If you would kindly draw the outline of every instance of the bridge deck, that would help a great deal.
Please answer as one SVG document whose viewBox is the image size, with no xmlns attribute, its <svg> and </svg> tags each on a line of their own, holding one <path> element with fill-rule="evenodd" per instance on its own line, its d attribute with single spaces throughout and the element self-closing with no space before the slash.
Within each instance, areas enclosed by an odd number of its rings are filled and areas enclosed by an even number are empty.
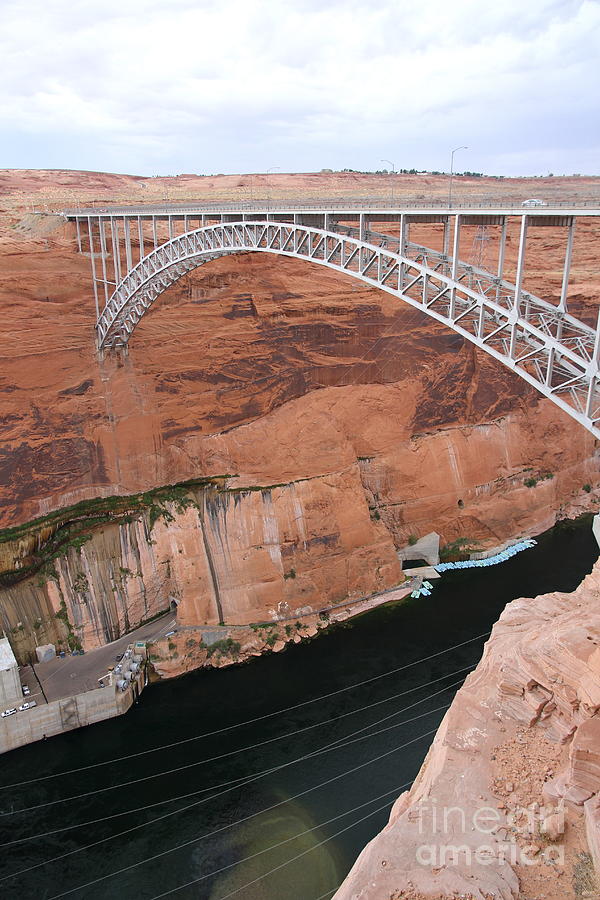
<svg viewBox="0 0 600 900">
<path fill-rule="evenodd" d="M 320 215 L 342 212 L 352 215 L 397 216 L 405 214 L 422 216 L 443 215 L 454 215 L 519 216 L 526 215 L 533 218 L 541 217 L 600 216 L 600 203 L 596 200 L 576 202 L 553 202 L 541 207 L 507 206 L 495 202 L 471 204 L 466 203 L 449 205 L 422 204 L 392 205 L 383 203 L 344 201 L 293 203 L 215 203 L 211 204 L 201 203 L 150 205 L 112 206 L 100 205 L 93 207 L 72 208 L 61 211 L 64 217 L 70 219 L 93 217 L 109 218 L 117 216 L 146 217 L 175 217 L 202 214 L 211 215 L 232 214 L 270 216 L 310 212 Z"/>
</svg>

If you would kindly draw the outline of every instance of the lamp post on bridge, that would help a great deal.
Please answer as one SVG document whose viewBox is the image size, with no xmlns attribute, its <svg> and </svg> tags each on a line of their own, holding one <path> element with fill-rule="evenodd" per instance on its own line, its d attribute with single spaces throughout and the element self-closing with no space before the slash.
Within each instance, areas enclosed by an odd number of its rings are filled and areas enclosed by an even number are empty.
<svg viewBox="0 0 600 900">
<path fill-rule="evenodd" d="M 391 201 L 392 207 L 394 204 L 394 181 L 393 179 L 396 173 L 395 164 L 386 158 L 379 160 L 392 166 L 392 174 L 391 197 Z"/>
<path fill-rule="evenodd" d="M 268 193 L 267 198 L 267 206 L 270 210 L 272 195 L 270 186 L 267 182 Z M 281 168 L 278 166 L 272 166 L 266 172 L 267 176 L 272 172 Z"/>
<path fill-rule="evenodd" d="M 448 207 L 451 208 L 452 202 L 452 196 L 453 174 L 453 166 L 454 154 L 460 150 L 467 149 L 469 148 L 463 145 L 456 148 L 451 151 L 451 157 L 450 178 L 448 200 Z"/>
</svg>

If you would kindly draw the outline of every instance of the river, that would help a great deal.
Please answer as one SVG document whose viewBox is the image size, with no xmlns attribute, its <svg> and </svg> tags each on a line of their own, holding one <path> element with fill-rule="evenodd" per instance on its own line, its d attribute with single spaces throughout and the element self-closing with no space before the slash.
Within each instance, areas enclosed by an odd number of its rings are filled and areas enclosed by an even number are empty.
<svg viewBox="0 0 600 900">
<path fill-rule="evenodd" d="M 540 535 L 538 546 L 495 568 L 446 573 L 429 597 L 384 606 L 302 644 L 234 668 L 197 673 L 149 687 L 128 715 L 3 755 L 0 800 L 2 844 L 38 834 L 34 840 L 1 847 L 0 894 L 3 898 L 130 898 L 148 900 L 169 895 L 187 900 L 313 900 L 330 898 L 365 844 L 385 825 L 391 803 L 417 773 L 437 727 L 467 669 L 477 664 L 486 635 L 508 601 L 553 590 L 572 591 L 590 570 L 599 553 L 587 517 Z M 311 758 L 310 754 L 336 741 L 339 745 Z M 186 798 L 141 809 L 166 799 L 194 793 Z M 263 773 L 246 785 L 231 782 Z M 133 756 L 169 743 L 169 748 Z M 42 778 L 20 788 L 10 785 Z M 5 876 L 26 869 L 16 879 Z"/>
</svg>

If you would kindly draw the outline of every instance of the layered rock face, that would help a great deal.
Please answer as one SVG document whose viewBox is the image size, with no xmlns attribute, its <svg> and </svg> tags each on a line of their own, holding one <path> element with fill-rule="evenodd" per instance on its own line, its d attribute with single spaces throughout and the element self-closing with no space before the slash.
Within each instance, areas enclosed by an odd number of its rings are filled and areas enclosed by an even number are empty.
<svg viewBox="0 0 600 900">
<path fill-rule="evenodd" d="M 112 640 L 172 605 L 180 625 L 235 623 L 239 625 L 305 615 L 347 599 L 368 596 L 403 580 L 392 539 L 383 524 L 370 517 L 356 465 L 325 479 L 310 479 L 270 488 L 246 489 L 223 485 L 188 489 L 182 501 L 162 503 L 156 514 L 144 513 L 95 528 L 82 546 L 69 547 L 52 562 L 53 572 L 34 576 L 3 590 L 2 620 L 18 657 L 25 661 L 37 644 L 52 642 L 93 649 Z"/>
<path fill-rule="evenodd" d="M 97 357 L 93 342 L 95 316 L 88 257 L 77 252 L 74 227 L 58 217 L 25 215 L 18 190 L 37 190 L 45 178 L 21 172 L 1 200 L 6 213 L 0 237 L 1 371 L 0 525 L 13 526 L 81 501 L 134 493 L 195 478 L 227 477 L 228 488 L 272 489 L 270 498 L 260 489 L 217 516 L 223 549 L 211 581 L 223 586 L 223 619 L 249 622 L 288 602 L 293 610 L 396 584 L 400 577 L 393 550 L 435 529 L 445 543 L 463 537 L 489 545 L 548 527 L 562 513 L 585 505 L 598 483 L 597 442 L 510 372 L 419 312 L 335 272 L 294 260 L 249 254 L 214 261 L 189 274 L 162 295 L 134 332 L 128 353 Z M 139 571 L 122 548 L 126 537 L 98 538 L 92 522 L 92 540 L 63 558 L 63 597 L 72 627 L 77 623 L 85 646 L 91 646 L 167 604 L 174 585 L 165 582 L 154 603 L 155 581 L 121 588 L 118 570 Z M 181 572 L 179 556 L 189 556 L 180 620 L 198 625 L 219 615 L 207 574 L 202 533 L 188 535 L 184 554 L 179 553 L 171 524 L 170 571 Z M 5 626 L 35 638 L 33 624 L 56 611 L 58 594 L 29 581 L 11 593 Z M 140 180 L 94 176 L 45 175 L 55 194 L 71 204 L 96 192 L 141 196 Z M 560 288 L 560 233 L 534 228 L 529 262 L 537 288 L 552 299 Z M 576 248 L 573 282 L 581 309 L 593 301 L 586 233 Z M 68 584 L 82 583 L 83 558 L 98 543 L 95 584 L 87 613 Z M 429 225 L 411 238 L 438 247 L 442 232 Z M 14 548 L 0 543 L 2 567 L 14 568 Z M 151 544 L 148 558 L 164 569 L 167 537 L 159 552 Z M 540 270 L 551 241 L 558 263 L 549 271 Z M 509 233 L 506 265 L 513 265 L 518 233 Z M 35 556 L 34 541 L 23 539 L 22 554 Z M 37 597 L 22 608 L 14 593 Z M 140 544 L 142 524 L 128 523 Z M 271 538 L 263 530 L 276 521 Z M 284 579 L 293 567 L 298 577 Z"/>
<path fill-rule="evenodd" d="M 388 826 L 366 847 L 336 895 L 336 900 L 384 900 L 404 898 L 515 898 L 523 896 L 574 897 L 579 852 L 585 850 L 584 829 L 597 867 L 600 860 L 600 818 L 598 808 L 600 785 L 600 566 L 600 562 L 573 594 L 554 593 L 510 603 L 494 627 L 481 662 L 462 687 L 444 719 L 415 783 L 394 805 Z"/>
</svg>

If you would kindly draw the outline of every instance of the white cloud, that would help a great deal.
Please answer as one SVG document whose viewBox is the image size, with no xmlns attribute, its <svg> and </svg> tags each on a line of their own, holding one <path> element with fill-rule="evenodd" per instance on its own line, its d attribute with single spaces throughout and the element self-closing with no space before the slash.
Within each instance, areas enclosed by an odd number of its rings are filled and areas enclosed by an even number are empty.
<svg viewBox="0 0 600 900">
<path fill-rule="evenodd" d="M 503 173 L 597 170 L 600 4 L 594 0 L 507 0 L 502 4 L 482 4 L 477 0 L 421 0 L 384 0 L 373 6 L 362 0 L 296 0 L 293 6 L 277 0 L 171 0 L 167 5 L 157 0 L 25 2 L 5 0 L 0 38 L 0 134 L 4 153 L 0 164 L 112 169 L 135 172 L 220 171 L 262 170 L 277 163 L 283 171 L 328 167 L 376 168 L 384 155 L 401 167 L 447 168 L 449 148 L 464 143 L 471 148 L 460 163 L 466 168 Z"/>
</svg>

